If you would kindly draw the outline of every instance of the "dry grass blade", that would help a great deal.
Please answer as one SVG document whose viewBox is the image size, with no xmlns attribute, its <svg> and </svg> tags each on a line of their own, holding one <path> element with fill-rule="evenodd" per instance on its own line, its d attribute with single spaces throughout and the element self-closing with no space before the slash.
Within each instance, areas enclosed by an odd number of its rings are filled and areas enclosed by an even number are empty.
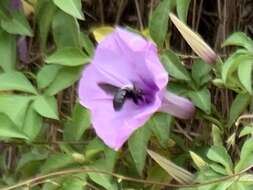
<svg viewBox="0 0 253 190">
<path fill-rule="evenodd" d="M 193 182 L 194 178 L 193 174 L 192 174 L 188 171 L 178 166 L 169 160 L 168 160 L 162 156 L 156 153 L 151 150 L 147 150 L 148 154 L 170 175 L 177 181 L 182 184 L 190 184 Z"/>
</svg>

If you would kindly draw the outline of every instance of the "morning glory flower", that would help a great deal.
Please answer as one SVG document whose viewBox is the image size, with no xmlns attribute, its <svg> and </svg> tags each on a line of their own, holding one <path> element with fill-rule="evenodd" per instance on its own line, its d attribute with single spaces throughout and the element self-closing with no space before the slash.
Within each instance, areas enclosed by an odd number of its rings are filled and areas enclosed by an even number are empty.
<svg viewBox="0 0 253 190">
<path fill-rule="evenodd" d="M 85 67 L 79 83 L 78 92 L 80 103 L 91 111 L 91 121 L 97 135 L 110 147 L 118 151 L 134 131 L 145 124 L 155 112 L 163 111 L 183 119 L 192 117 L 194 111 L 194 107 L 190 101 L 184 98 L 167 91 L 166 87 L 168 82 L 168 74 L 161 63 L 159 59 L 156 46 L 150 41 L 148 41 L 139 35 L 128 31 L 124 29 L 117 27 L 114 32 L 105 37 L 98 45 L 91 63 Z"/>
<path fill-rule="evenodd" d="M 24 63 L 28 63 L 29 59 L 29 54 L 27 41 L 25 37 L 24 36 L 20 36 L 19 38 L 18 36 L 17 43 L 17 51 L 19 59 L 20 60 Z"/>
<path fill-rule="evenodd" d="M 13 10 L 19 10 L 21 8 L 22 4 L 21 0 L 11 0 L 10 3 L 10 8 Z"/>
</svg>

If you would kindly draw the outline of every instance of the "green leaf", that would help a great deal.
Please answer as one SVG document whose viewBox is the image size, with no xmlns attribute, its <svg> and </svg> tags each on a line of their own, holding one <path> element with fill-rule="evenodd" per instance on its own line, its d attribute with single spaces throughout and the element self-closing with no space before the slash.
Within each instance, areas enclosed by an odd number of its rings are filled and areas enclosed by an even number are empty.
<svg viewBox="0 0 253 190">
<path fill-rule="evenodd" d="M 70 47 L 75 47 L 79 48 L 80 46 L 80 30 L 79 25 L 76 19 L 67 14 L 66 14 L 63 12 L 58 10 L 55 15 L 53 19 L 52 25 L 53 37 L 55 42 L 57 46 L 57 48 Z"/>
<path fill-rule="evenodd" d="M 149 26 L 150 34 L 152 38 L 157 44 L 160 47 L 162 47 L 165 40 L 168 28 L 169 13 L 175 6 L 175 1 L 173 0 L 164 0 L 160 2 L 160 3 L 156 8 L 154 11 L 150 21 Z"/>
<path fill-rule="evenodd" d="M 219 127 L 213 124 L 212 127 L 212 135 L 211 135 L 213 139 L 213 144 L 218 146 L 222 146 L 223 145 L 222 132 Z"/>
<path fill-rule="evenodd" d="M 192 183 L 194 178 L 193 174 L 192 174 L 186 170 L 178 166 L 169 160 L 168 160 L 164 157 L 150 150 L 147 151 L 151 158 L 153 159 L 170 175 L 176 180 L 180 183 L 184 183 L 188 184 Z"/>
<path fill-rule="evenodd" d="M 241 62 L 247 62 L 251 61 L 252 63 L 253 56 L 246 51 L 247 50 L 240 50 L 242 49 L 238 50 L 231 56 L 225 61 L 222 67 L 222 80 L 226 83 L 227 83 L 229 78 L 230 78 L 232 74 L 238 67 Z"/>
<path fill-rule="evenodd" d="M 245 33 L 241 32 L 236 32 L 234 33 L 228 37 L 222 45 L 223 47 L 232 45 L 244 47 L 246 49 L 251 52 L 253 52 L 253 42 Z"/>
<path fill-rule="evenodd" d="M 148 122 L 149 126 L 152 131 L 157 138 L 161 145 L 161 146 L 165 147 L 167 144 L 169 140 L 170 129 L 173 119 L 169 114 L 163 113 L 156 113 Z"/>
<path fill-rule="evenodd" d="M 232 174 L 232 172 L 233 164 L 231 159 L 226 150 L 223 146 L 217 146 L 215 145 L 213 146 L 209 149 L 207 153 L 207 157 L 211 160 L 220 164 L 224 166 L 226 170 L 227 174 Z"/>
<path fill-rule="evenodd" d="M 33 98 L 34 97 L 28 96 L 10 95 L 1 95 L 0 98 L 0 112 L 6 114 L 11 120 L 14 124 L 20 128 L 23 124 L 25 118 L 26 112 L 28 105 Z"/>
<path fill-rule="evenodd" d="M 85 148 L 85 156 L 87 161 L 88 159 L 88 161 L 93 159 L 95 155 L 96 156 L 99 153 L 103 152 L 105 148 L 105 144 L 97 137 L 94 138 L 88 142 L 88 144 Z"/>
<path fill-rule="evenodd" d="M 114 190 L 118 189 L 114 187 L 116 186 L 112 186 L 114 185 L 112 184 L 110 179 L 108 179 L 108 177 L 103 174 L 99 174 L 89 173 L 89 178 L 90 176 L 91 180 L 103 187 L 108 190 Z"/>
<path fill-rule="evenodd" d="M 239 137 L 242 137 L 246 135 L 252 135 L 253 137 L 253 123 L 251 124 L 250 124 L 244 127 L 243 128 L 240 132 Z"/>
<path fill-rule="evenodd" d="M 229 114 L 229 120 L 227 126 L 227 127 L 231 127 L 234 123 L 236 120 L 245 109 L 248 105 L 250 101 L 251 97 L 250 95 L 246 93 L 247 94 L 238 94 L 234 100 L 231 106 Z"/>
<path fill-rule="evenodd" d="M 2 69 L 6 72 L 7 72 L 11 71 L 15 69 L 16 61 L 16 37 L 0 29 L 0 54 L 1 60 L 0 65 Z"/>
<path fill-rule="evenodd" d="M 82 67 L 65 67 L 61 69 L 60 69 L 55 79 L 54 80 L 49 86 L 44 93 L 50 96 L 52 96 L 56 94 L 60 91 L 70 86 L 76 82 L 80 77 L 82 69 Z"/>
<path fill-rule="evenodd" d="M 116 162 L 117 154 L 118 153 L 108 148 L 103 145 L 104 149 L 104 158 L 102 158 L 98 160 L 93 164 L 92 168 L 96 169 L 97 170 L 104 170 L 110 172 L 112 172 L 115 164 Z M 115 190 L 118 188 L 112 183 L 111 176 L 99 173 L 94 173 L 90 172 L 88 174 L 91 180 L 108 190 Z M 96 148 L 99 148 L 99 145 L 97 145 Z M 100 144 L 102 144 L 101 142 Z"/>
<path fill-rule="evenodd" d="M 110 148 L 106 146 L 103 143 L 104 149 L 104 158 L 102 158 L 96 161 L 95 166 L 101 168 L 99 169 L 104 169 L 108 171 L 112 172 L 116 163 L 117 159 L 117 157 L 118 153 Z M 112 176 L 109 176 L 110 179 L 112 179 Z M 102 143 L 101 140 L 100 142 Z"/>
<path fill-rule="evenodd" d="M 23 132 L 28 136 L 30 140 L 34 140 L 39 134 L 40 130 L 41 132 L 42 124 L 42 119 L 40 115 L 35 111 L 32 104 L 30 104 L 25 115 L 24 123 L 22 129 Z"/>
<path fill-rule="evenodd" d="M 88 54 L 89 56 L 93 56 L 94 50 L 94 46 L 92 42 L 89 38 L 88 35 L 87 35 L 82 32 L 80 34 L 80 43 L 81 45 L 85 50 Z"/>
<path fill-rule="evenodd" d="M 13 72 L 9 72 L 1 74 L 0 75 L 0 91 L 5 91 L 14 90 L 31 93 L 36 94 L 37 94 L 37 92 L 30 82 L 23 73 L 14 71 Z"/>
<path fill-rule="evenodd" d="M 30 36 L 34 35 L 32 34 L 32 30 L 29 25 L 29 24 L 26 19 L 25 15 L 20 11 L 13 11 L 8 19 L 2 19 L 1 21 L 1 25 L 3 29 L 9 33 L 14 34 L 18 34 L 23 35 Z"/>
<path fill-rule="evenodd" d="M 87 109 L 82 106 L 78 103 L 76 103 L 76 104 L 73 111 L 72 116 L 69 121 L 68 121 L 64 127 L 64 131 L 63 136 L 64 134 L 64 140 L 71 141 L 78 141 L 86 130 L 90 127 L 91 123 L 90 119 L 90 115 Z"/>
<path fill-rule="evenodd" d="M 218 164 L 212 163 L 214 164 L 209 164 L 209 167 L 217 173 L 223 175 L 225 175 L 226 177 L 227 173 L 227 172 L 224 167 Z"/>
<path fill-rule="evenodd" d="M 239 64 L 238 69 L 238 76 L 240 80 L 240 81 L 249 93 L 252 94 L 252 73 L 253 57 L 250 62 L 250 60 L 245 60 Z"/>
<path fill-rule="evenodd" d="M 56 12 L 57 8 L 53 3 L 51 0 L 46 0 L 42 1 L 38 1 L 36 6 L 36 10 L 35 13 L 37 13 L 36 16 L 36 22 L 38 23 L 38 27 L 40 40 L 40 44 L 43 50 L 45 51 L 47 42 L 48 36 L 50 29 L 52 21 Z"/>
<path fill-rule="evenodd" d="M 184 95 L 192 88 L 188 88 L 190 87 L 184 83 L 180 83 L 175 81 L 170 81 L 168 84 L 168 89 L 169 91 L 178 95 Z"/>
<path fill-rule="evenodd" d="M 235 181 L 236 180 L 232 179 L 224 182 L 219 183 L 215 189 L 216 190 L 228 190 L 228 189 Z"/>
<path fill-rule="evenodd" d="M 10 17 L 10 12 L 7 8 L 6 5 L 6 1 L 1 1 L 0 4 L 0 18 L 7 19 Z"/>
<path fill-rule="evenodd" d="M 58 0 L 53 0 L 53 1 L 57 7 L 58 7 L 65 12 L 74 17 L 79 19 L 84 20 L 84 16 L 83 16 L 81 4 L 81 0 L 70 0 L 66 1 Z"/>
<path fill-rule="evenodd" d="M 188 11 L 191 0 L 177 0 L 176 3 L 177 14 L 180 20 L 181 20 L 186 23 L 187 23 L 187 19 Z"/>
<path fill-rule="evenodd" d="M 252 185 L 248 185 L 247 183 L 239 182 L 235 181 L 231 186 L 229 189 L 230 190 L 251 190 L 252 189 Z"/>
<path fill-rule="evenodd" d="M 37 80 L 38 88 L 41 89 L 45 88 L 51 84 L 53 82 L 57 75 L 59 70 L 63 67 L 59 65 L 44 65 L 39 71 L 37 75 Z"/>
<path fill-rule="evenodd" d="M 142 172 L 144 168 L 146 159 L 146 154 L 147 156 L 146 150 L 150 136 L 150 131 L 148 126 L 146 125 L 144 125 L 144 126 L 136 130 L 131 136 L 128 141 L 128 145 L 130 152 L 131 155 L 135 163 L 136 168 L 140 175 L 142 175 Z"/>
<path fill-rule="evenodd" d="M 170 50 L 166 50 L 164 54 L 162 54 L 161 59 L 161 61 L 165 67 L 165 68 L 169 74 L 170 75 L 177 79 L 182 80 L 189 81 L 191 80 L 188 72 L 182 64 L 177 56 Z"/>
<path fill-rule="evenodd" d="M 61 190 L 83 190 L 85 185 L 85 181 L 76 176 L 69 176 L 68 178 L 63 181 Z"/>
<path fill-rule="evenodd" d="M 192 67 L 192 77 L 195 83 L 197 84 L 198 88 L 202 87 L 202 85 L 207 84 L 210 79 L 211 78 L 209 74 L 210 70 L 211 72 L 211 67 L 210 65 L 205 63 L 204 61 L 199 59 L 200 60 L 195 61 Z"/>
<path fill-rule="evenodd" d="M 211 96 L 209 90 L 207 88 L 203 88 L 203 89 L 196 91 L 190 91 L 187 93 L 188 95 L 196 106 L 208 114 L 212 113 L 211 112 Z"/>
<path fill-rule="evenodd" d="M 45 160 L 48 156 L 48 152 L 46 151 L 41 150 L 37 149 L 33 149 L 26 153 L 24 153 L 22 154 L 20 159 L 18 161 L 16 169 L 16 172 L 22 172 L 22 169 L 23 171 L 25 167 L 27 167 L 35 162 L 39 162 L 40 164 L 40 161 Z M 37 170 L 40 168 L 36 168 L 36 171 L 34 172 L 38 172 Z M 32 169 L 35 170 L 35 168 Z M 35 173 L 34 175 L 36 175 Z"/>
<path fill-rule="evenodd" d="M 41 167 L 40 169 L 41 173 L 47 173 L 61 169 L 70 165 L 74 163 L 74 159 L 70 156 L 66 154 L 62 153 L 58 153 L 54 154 L 51 154 L 46 161 Z"/>
<path fill-rule="evenodd" d="M 19 138 L 29 140 L 29 138 L 19 129 L 15 126 L 13 122 L 4 115 L 2 114 L 0 114 L 0 135 L 1 137 L 14 138 Z"/>
<path fill-rule="evenodd" d="M 171 181 L 172 178 L 168 175 L 169 174 L 157 164 L 156 164 L 153 166 L 148 168 L 148 175 L 146 179 L 146 180 L 160 182 L 166 182 L 164 183 Z M 160 190 L 164 187 L 161 185 L 154 184 L 153 183 L 152 188 L 149 189 L 151 190 Z M 190 190 L 189 188 L 188 190 Z"/>
<path fill-rule="evenodd" d="M 241 150 L 240 159 L 238 163 L 236 164 L 235 168 L 235 172 L 237 173 L 244 170 L 245 169 L 251 166 L 252 168 L 253 164 L 253 142 L 251 138 L 247 140 L 246 140 L 243 145 Z"/>
<path fill-rule="evenodd" d="M 204 169 L 199 171 L 197 175 L 195 180 L 200 182 L 201 184 L 201 182 L 205 183 L 206 181 L 213 180 L 217 179 L 223 176 L 224 175 L 221 175 L 217 173 L 211 169 L 207 167 L 208 168 L 204 168 Z M 198 187 L 198 190 L 215 190 L 215 187 L 218 185 L 215 183 L 213 184 L 212 184 L 201 186 Z M 192 189 L 195 190 L 196 190 L 196 188 Z M 188 190 L 187 188 L 184 190 Z"/>
<path fill-rule="evenodd" d="M 58 120 L 58 111 L 57 102 L 55 98 L 56 97 L 50 96 L 37 96 L 33 104 L 34 109 L 42 116 L 44 117 Z"/>
<path fill-rule="evenodd" d="M 57 64 L 67 66 L 77 66 L 85 64 L 89 62 L 90 60 L 90 59 L 81 49 L 72 47 L 65 47 L 67 48 L 63 48 L 59 49 L 48 57 L 46 58 L 45 62 L 48 63 Z"/>
<path fill-rule="evenodd" d="M 253 185 L 253 174 L 250 174 L 246 173 L 242 175 L 241 176 L 239 179 L 239 181 L 246 184 L 250 184 Z"/>
</svg>

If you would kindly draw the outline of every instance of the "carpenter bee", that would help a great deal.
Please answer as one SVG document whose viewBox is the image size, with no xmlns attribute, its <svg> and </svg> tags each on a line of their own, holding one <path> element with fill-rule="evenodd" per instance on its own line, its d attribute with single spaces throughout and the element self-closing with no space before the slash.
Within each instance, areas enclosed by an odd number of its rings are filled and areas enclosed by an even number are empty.
<svg viewBox="0 0 253 190">
<path fill-rule="evenodd" d="M 137 89 L 135 85 L 131 86 L 127 86 L 120 88 L 110 84 L 106 83 L 98 83 L 98 86 L 105 91 L 105 92 L 114 96 L 113 99 L 113 107 L 115 111 L 120 111 L 124 104 L 126 100 L 127 99 L 131 99 L 136 104 L 143 100 L 143 92 L 139 89 Z"/>
</svg>

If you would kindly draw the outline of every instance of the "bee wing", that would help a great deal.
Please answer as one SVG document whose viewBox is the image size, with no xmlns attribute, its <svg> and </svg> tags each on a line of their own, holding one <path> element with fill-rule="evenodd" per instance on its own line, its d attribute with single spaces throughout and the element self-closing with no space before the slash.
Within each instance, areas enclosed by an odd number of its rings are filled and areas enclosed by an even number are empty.
<svg viewBox="0 0 253 190">
<path fill-rule="evenodd" d="M 119 89 L 119 87 L 106 83 L 98 83 L 98 86 L 108 94 L 110 95 L 114 95 Z"/>
</svg>

